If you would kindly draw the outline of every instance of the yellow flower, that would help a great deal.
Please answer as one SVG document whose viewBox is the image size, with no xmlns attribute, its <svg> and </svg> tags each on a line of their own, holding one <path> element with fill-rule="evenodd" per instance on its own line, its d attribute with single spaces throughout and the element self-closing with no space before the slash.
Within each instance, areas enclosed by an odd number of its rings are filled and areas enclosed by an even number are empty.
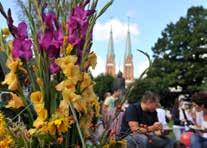
<svg viewBox="0 0 207 148">
<path fill-rule="evenodd" d="M 41 92 L 39 91 L 35 91 L 37 92 L 33 92 L 31 95 L 31 100 L 34 105 L 38 104 L 42 104 L 43 102 L 43 97 Z"/>
<path fill-rule="evenodd" d="M 13 145 L 13 140 L 9 134 L 8 129 L 6 127 L 6 123 L 3 115 L 0 111 L 0 148 L 7 148 L 11 147 L 12 143 Z"/>
<path fill-rule="evenodd" d="M 89 87 L 83 91 L 82 96 L 84 98 L 88 100 L 89 101 L 93 101 L 94 99 L 97 100 L 97 97 L 95 93 L 94 94 L 93 86 L 91 86 Z"/>
<path fill-rule="evenodd" d="M 91 78 L 91 77 L 88 73 L 84 73 L 83 75 L 83 79 L 80 86 L 81 87 L 81 91 L 93 84 Z"/>
<path fill-rule="evenodd" d="M 100 106 L 98 100 L 98 99 L 95 93 L 94 94 L 93 86 L 88 87 L 87 90 L 86 88 L 82 94 L 82 98 L 88 101 L 88 104 L 92 107 L 88 107 L 90 108 L 95 107 L 95 110 L 96 116 L 99 116 Z"/>
<path fill-rule="evenodd" d="M 68 55 L 70 56 L 64 56 L 66 57 L 59 58 L 55 60 L 56 64 L 57 64 L 62 68 L 60 69 L 64 69 L 67 68 L 68 64 L 75 64 L 77 60 L 77 57 L 75 56 Z"/>
<path fill-rule="evenodd" d="M 68 115 L 69 105 L 69 101 L 65 100 L 61 100 L 58 108 L 57 111 L 62 114 L 67 115 Z"/>
<path fill-rule="evenodd" d="M 38 113 L 37 111 L 38 116 L 36 120 L 34 121 L 33 126 L 37 128 L 38 128 L 42 127 L 45 122 L 44 122 L 47 118 L 48 114 L 46 109 L 42 108 L 44 109 L 41 109 Z"/>
<path fill-rule="evenodd" d="M 43 108 L 44 109 L 41 109 L 38 113 L 37 111 L 38 117 L 39 119 L 45 121 L 47 118 L 48 114 L 47 110 Z"/>
<path fill-rule="evenodd" d="M 80 99 L 81 97 L 82 96 L 78 95 L 73 91 L 69 89 L 64 89 L 62 93 L 63 99 L 69 101 L 73 102 Z"/>
<path fill-rule="evenodd" d="M 74 83 L 72 79 L 67 79 L 63 81 L 57 85 L 56 86 L 56 90 L 59 91 L 63 91 L 65 89 L 70 89 L 71 91 L 75 91 L 75 87 Z"/>
<path fill-rule="evenodd" d="M 82 112 L 87 113 L 87 103 L 85 99 L 83 98 L 79 98 L 81 99 L 78 99 L 74 101 L 73 102 L 74 107 L 78 112 Z"/>
<path fill-rule="evenodd" d="M 44 121 L 38 118 L 33 122 L 33 126 L 38 129 L 42 127 L 44 123 Z"/>
<path fill-rule="evenodd" d="M 0 148 L 10 148 L 12 143 L 13 143 L 13 141 L 9 135 L 8 137 L 4 137 L 4 139 L 0 139 L 1 140 L 0 143 Z"/>
<path fill-rule="evenodd" d="M 80 80 L 81 80 L 81 74 L 80 69 L 78 65 L 68 64 L 68 67 L 64 69 L 63 68 L 63 73 L 64 73 L 66 77 L 71 78 L 75 84 Z"/>
<path fill-rule="evenodd" d="M 10 70 L 11 71 L 7 74 L 6 75 L 4 81 L 2 83 L 3 85 L 6 84 L 8 85 L 8 89 L 14 91 L 18 89 L 18 82 L 17 75 L 15 74 L 17 69 L 20 64 L 21 63 L 19 59 L 14 60 L 10 57 L 9 57 L 6 63 L 7 66 Z"/>
<path fill-rule="evenodd" d="M 94 70 L 97 63 L 97 57 L 95 53 L 93 52 L 89 54 L 88 59 L 89 66 L 92 66 L 92 70 L 93 68 Z"/>
<path fill-rule="evenodd" d="M 41 104 L 34 104 L 34 108 L 37 113 L 41 112 L 41 111 L 44 107 L 44 103 L 39 103 Z"/>
<path fill-rule="evenodd" d="M 57 119 L 53 121 L 53 124 L 56 126 L 59 133 L 63 133 L 67 132 L 68 129 L 70 125 L 69 126 L 68 118 L 67 117 L 63 117 L 58 119 Z"/>
<path fill-rule="evenodd" d="M 56 131 L 57 131 L 60 136 L 63 133 L 67 132 L 70 126 L 73 122 L 73 120 L 70 116 L 66 115 L 68 116 L 65 116 L 61 114 L 56 112 L 56 113 L 52 115 L 52 119 L 48 122 L 47 128 L 46 128 L 51 135 L 55 135 Z"/>
<path fill-rule="evenodd" d="M 24 104 L 21 98 L 15 94 L 13 93 L 11 93 L 12 97 L 9 101 L 7 105 L 6 104 L 6 108 L 16 108 L 17 109 L 24 106 Z"/>
<path fill-rule="evenodd" d="M 21 65 L 21 63 L 19 59 L 15 59 L 15 60 L 10 57 L 10 59 L 9 57 L 6 63 L 6 66 L 13 72 L 15 73 L 19 65 Z"/>
<path fill-rule="evenodd" d="M 56 131 L 56 127 L 55 126 L 52 122 L 49 122 L 46 129 L 51 135 L 55 135 Z"/>
<path fill-rule="evenodd" d="M 69 43 L 66 49 L 66 54 L 70 54 L 73 49 L 73 45 Z"/>
<path fill-rule="evenodd" d="M 75 64 L 77 60 L 77 57 L 75 56 L 65 56 L 67 57 L 60 58 L 56 60 L 56 63 L 59 65 L 63 72 L 65 76 L 72 79 L 74 83 L 78 83 L 76 82 L 81 79 L 81 75 L 80 68 L 77 64 L 76 66 Z"/>
<path fill-rule="evenodd" d="M 11 71 L 12 72 L 8 72 L 10 73 L 6 74 L 4 81 L 2 82 L 2 86 L 3 85 L 7 84 L 8 85 L 8 89 L 14 91 L 18 89 L 18 81 L 17 77 L 15 73 Z"/>
</svg>

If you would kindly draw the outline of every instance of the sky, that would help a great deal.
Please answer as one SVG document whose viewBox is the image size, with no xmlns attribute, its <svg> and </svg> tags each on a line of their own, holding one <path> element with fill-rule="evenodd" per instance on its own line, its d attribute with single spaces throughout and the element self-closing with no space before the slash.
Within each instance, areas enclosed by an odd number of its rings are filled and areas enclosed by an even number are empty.
<svg viewBox="0 0 207 148">
<path fill-rule="evenodd" d="M 128 17 L 131 18 L 129 22 L 130 26 L 132 45 L 133 58 L 134 66 L 134 73 L 135 77 L 139 76 L 146 67 L 147 69 L 148 63 L 146 57 L 140 53 L 135 50 L 140 49 L 146 52 L 152 56 L 152 52 L 151 49 L 156 42 L 159 37 L 161 37 L 161 32 L 165 29 L 166 25 L 171 22 L 175 23 L 181 16 L 185 16 L 189 7 L 194 6 L 202 6 L 207 8 L 207 0 L 114 0 L 114 2 L 112 5 L 100 19 L 98 20 L 94 29 L 94 40 L 92 48 L 96 53 L 98 58 L 97 63 L 96 69 L 92 71 L 93 75 L 97 76 L 99 74 L 105 72 L 105 65 L 108 43 L 109 34 L 110 30 L 110 26 L 112 26 L 113 32 L 114 42 L 114 46 L 116 58 L 116 71 L 123 70 L 123 62 L 125 49 Z M 16 25 L 20 21 L 17 16 L 18 12 L 18 8 L 14 2 L 14 0 L 0 0 L 0 1 L 5 8 L 11 8 Z M 0 28 L 6 26 L 6 22 L 4 20 L 2 16 L 0 16 Z M 108 1 L 106 0 L 99 0 L 98 10 Z"/>
</svg>

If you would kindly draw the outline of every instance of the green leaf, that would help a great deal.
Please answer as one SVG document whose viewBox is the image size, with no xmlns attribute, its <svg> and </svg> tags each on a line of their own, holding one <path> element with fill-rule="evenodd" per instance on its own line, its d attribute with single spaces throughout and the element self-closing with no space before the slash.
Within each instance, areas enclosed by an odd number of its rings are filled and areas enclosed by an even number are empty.
<svg viewBox="0 0 207 148">
<path fill-rule="evenodd" d="M 106 3 L 106 4 L 100 11 L 97 16 L 98 19 L 104 12 L 105 14 L 105 12 L 112 4 L 114 0 L 110 0 L 110 1 Z"/>
</svg>

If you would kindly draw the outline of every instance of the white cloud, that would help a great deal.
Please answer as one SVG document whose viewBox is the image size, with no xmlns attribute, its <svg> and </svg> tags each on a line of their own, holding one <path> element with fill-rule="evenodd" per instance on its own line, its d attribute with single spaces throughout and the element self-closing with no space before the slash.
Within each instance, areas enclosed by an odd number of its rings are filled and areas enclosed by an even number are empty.
<svg viewBox="0 0 207 148">
<path fill-rule="evenodd" d="M 145 69 L 149 67 L 149 64 L 147 60 L 140 62 L 135 62 L 134 65 L 134 74 L 135 78 L 137 78 L 143 73 Z"/>
<path fill-rule="evenodd" d="M 109 33 L 112 25 L 113 33 L 114 40 L 122 40 L 126 39 L 126 35 L 128 26 L 127 22 L 122 22 L 121 20 L 117 19 L 111 19 L 110 21 L 103 23 L 97 22 L 94 29 L 94 39 L 98 41 L 104 41 L 108 40 L 109 36 Z M 139 34 L 138 25 L 135 23 L 130 23 L 130 27 L 131 35 L 134 36 L 138 36 Z"/>
<path fill-rule="evenodd" d="M 105 61 L 101 56 L 97 56 L 97 64 L 94 70 L 91 69 L 92 75 L 95 77 L 99 75 L 100 74 L 105 72 Z"/>
</svg>

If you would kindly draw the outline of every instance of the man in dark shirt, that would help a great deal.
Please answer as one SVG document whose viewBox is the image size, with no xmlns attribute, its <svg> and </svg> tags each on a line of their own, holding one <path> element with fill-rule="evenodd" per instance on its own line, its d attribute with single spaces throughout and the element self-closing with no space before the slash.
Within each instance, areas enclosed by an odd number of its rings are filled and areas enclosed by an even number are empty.
<svg viewBox="0 0 207 148">
<path fill-rule="evenodd" d="M 147 148 L 150 146 L 154 148 L 173 148 L 174 142 L 170 139 L 166 137 L 162 136 L 161 137 L 162 124 L 158 122 L 157 111 L 156 113 L 156 108 L 159 98 L 155 93 L 150 92 L 146 92 L 142 98 L 140 103 L 133 104 L 129 106 L 126 110 L 122 121 L 120 133 L 119 137 L 121 138 L 125 138 L 127 140 L 128 146 L 130 148 Z"/>
</svg>

